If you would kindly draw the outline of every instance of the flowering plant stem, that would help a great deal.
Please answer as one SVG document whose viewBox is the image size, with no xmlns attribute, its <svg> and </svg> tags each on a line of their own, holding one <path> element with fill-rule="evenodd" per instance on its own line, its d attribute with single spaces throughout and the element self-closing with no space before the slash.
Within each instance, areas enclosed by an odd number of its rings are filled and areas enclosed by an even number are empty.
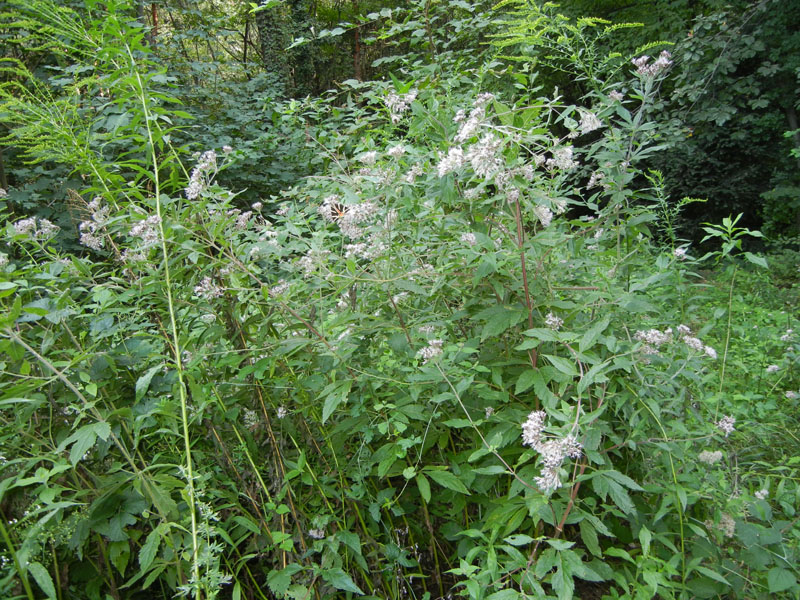
<svg viewBox="0 0 800 600">
<path fill-rule="evenodd" d="M 158 220 L 159 234 L 163 259 L 166 297 L 170 319 L 171 331 L 181 408 L 182 431 L 183 435 L 189 508 L 191 522 L 192 554 L 192 572 L 194 581 L 200 584 L 199 562 L 198 558 L 199 552 L 198 529 L 196 511 L 196 499 L 192 461 L 191 444 L 189 433 L 186 389 L 184 381 L 180 339 L 179 339 L 171 286 L 171 277 L 169 265 L 169 255 L 166 244 L 161 197 L 161 190 L 158 160 L 150 114 L 148 97 L 138 69 L 134 68 L 136 85 L 134 90 L 141 105 L 147 132 L 148 147 L 152 165 L 152 175 Z M 136 66 L 136 61 L 128 43 L 126 49 L 132 68 Z M 202 600 L 201 588 L 195 590 L 195 598 Z"/>
</svg>

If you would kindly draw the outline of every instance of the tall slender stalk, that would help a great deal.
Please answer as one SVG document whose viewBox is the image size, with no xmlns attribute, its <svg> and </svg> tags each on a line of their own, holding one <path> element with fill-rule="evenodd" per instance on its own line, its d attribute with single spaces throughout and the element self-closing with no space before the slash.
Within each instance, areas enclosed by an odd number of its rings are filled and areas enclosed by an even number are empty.
<svg viewBox="0 0 800 600">
<path fill-rule="evenodd" d="M 161 198 L 161 187 L 157 157 L 148 100 L 140 74 L 136 68 L 136 61 L 128 44 L 125 47 L 136 78 L 135 92 L 138 96 L 144 117 L 153 172 L 153 182 L 160 241 L 163 258 L 165 287 L 170 323 L 175 367 L 178 380 L 185 459 L 185 467 L 191 523 L 192 553 L 192 575 L 195 582 L 200 583 L 199 562 L 198 563 L 199 548 L 196 501 L 191 444 L 188 425 L 189 419 L 188 415 L 186 387 L 184 381 L 181 346 L 179 337 L 172 290 L 171 272 L 169 266 L 169 256 L 164 228 L 163 209 Z M 202 600 L 201 588 L 195 590 L 196 598 Z"/>
</svg>

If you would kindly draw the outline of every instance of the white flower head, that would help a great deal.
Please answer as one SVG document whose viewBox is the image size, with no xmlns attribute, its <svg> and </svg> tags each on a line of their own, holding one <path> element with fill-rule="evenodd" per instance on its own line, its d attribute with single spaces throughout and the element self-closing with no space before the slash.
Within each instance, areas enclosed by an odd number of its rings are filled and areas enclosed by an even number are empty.
<svg viewBox="0 0 800 600">
<path fill-rule="evenodd" d="M 477 239 L 474 233 L 470 232 L 466 232 L 461 235 L 460 240 L 461 242 L 466 244 L 470 246 L 474 246 L 477 242 Z"/>
<path fill-rule="evenodd" d="M 715 424 L 725 435 L 727 438 L 735 429 L 734 424 L 735 426 L 736 419 L 731 416 L 724 416 Z"/>
</svg>

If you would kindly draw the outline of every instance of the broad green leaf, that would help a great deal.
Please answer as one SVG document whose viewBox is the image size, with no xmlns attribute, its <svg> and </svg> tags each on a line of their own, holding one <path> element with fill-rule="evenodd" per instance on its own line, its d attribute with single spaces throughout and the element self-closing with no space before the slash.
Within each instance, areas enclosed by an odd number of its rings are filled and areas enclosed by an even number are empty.
<svg viewBox="0 0 800 600">
<path fill-rule="evenodd" d="M 561 372 L 572 377 L 579 375 L 574 361 L 569 359 L 553 355 L 544 355 L 545 358 L 557 369 Z"/>
<path fill-rule="evenodd" d="M 322 572 L 322 576 L 324 580 L 337 589 L 352 592 L 360 595 L 364 595 L 364 593 L 353 581 L 351 577 L 340 568 L 328 569 Z"/>
<path fill-rule="evenodd" d="M 517 381 L 514 394 L 518 395 L 524 392 L 535 384 L 537 376 L 540 376 L 537 370 L 532 369 L 528 369 L 521 374 Z"/>
<path fill-rule="evenodd" d="M 584 334 L 579 343 L 579 351 L 584 352 L 592 346 L 598 338 L 607 328 L 610 322 L 610 317 L 606 317 L 595 323 L 585 334 Z"/>
<path fill-rule="evenodd" d="M 143 398 L 149 387 L 153 376 L 163 368 L 163 364 L 159 364 L 148 370 L 145 374 L 138 378 L 135 387 L 135 397 L 137 402 Z"/>
<path fill-rule="evenodd" d="M 83 426 L 79 429 L 66 440 L 68 442 L 74 442 L 70 451 L 70 461 L 74 467 L 79 462 L 89 449 L 93 447 L 97 439 L 97 435 L 95 432 L 95 424 L 91 424 Z"/>
<path fill-rule="evenodd" d="M 793 573 L 785 568 L 775 567 L 768 572 L 767 577 L 768 585 L 770 594 L 775 594 L 786 590 L 796 585 L 797 581 Z"/>
<path fill-rule="evenodd" d="M 31 562 L 28 566 L 28 571 L 33 577 L 37 584 L 47 596 L 48 600 L 56 599 L 56 590 L 52 579 L 47 569 L 38 562 Z"/>
<path fill-rule="evenodd" d="M 153 561 L 158 551 L 161 540 L 161 532 L 159 527 L 158 527 L 149 533 L 139 552 L 138 558 L 141 571 L 143 571 L 149 568 Z"/>
<path fill-rule="evenodd" d="M 328 392 L 324 402 L 322 414 L 322 423 L 324 424 L 330 416 L 346 398 L 349 393 L 352 386 L 352 379 L 348 379 L 336 383 L 334 388 Z M 329 386 L 325 388 L 327 390 L 332 386 Z M 325 390 L 323 390 L 323 394 L 325 394 Z"/>
<path fill-rule="evenodd" d="M 436 470 L 426 471 L 428 476 L 441 486 L 460 493 L 469 494 L 469 492 L 464 483 L 453 474 L 447 471 Z"/>
</svg>

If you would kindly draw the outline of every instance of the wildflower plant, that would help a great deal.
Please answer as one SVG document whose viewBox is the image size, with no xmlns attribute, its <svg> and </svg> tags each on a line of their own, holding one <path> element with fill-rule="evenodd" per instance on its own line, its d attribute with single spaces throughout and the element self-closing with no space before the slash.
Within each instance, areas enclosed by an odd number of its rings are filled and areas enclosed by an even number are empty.
<svg viewBox="0 0 800 600">
<path fill-rule="evenodd" d="M 158 96 L 139 27 L 122 19 L 86 24 L 93 35 L 116 35 L 118 49 L 103 66 L 111 78 L 124 58 L 128 73 L 113 88 L 136 111 L 144 150 L 132 186 L 95 156 L 81 198 L 93 198 L 75 234 L 85 236 L 82 254 L 62 254 L 38 223 L 8 224 L 0 276 L 2 372 L 0 392 L 4 560 L 0 567 L 34 596 L 34 584 L 50 597 L 67 563 L 71 597 L 162 595 L 303 598 L 368 597 L 571 598 L 578 580 L 600 583 L 619 597 L 691 597 L 698 590 L 747 594 L 754 578 L 780 589 L 792 570 L 776 549 L 790 547 L 766 503 L 784 501 L 797 489 L 751 477 L 752 494 L 735 496 L 727 470 L 750 423 L 718 408 L 718 364 L 711 327 L 657 299 L 693 261 L 665 255 L 653 241 L 651 189 L 642 190 L 640 162 L 651 153 L 654 126 L 646 117 L 670 59 L 619 67 L 576 106 L 546 89 L 514 96 L 508 74 L 487 66 L 477 73 L 411 71 L 407 82 L 363 84 L 352 109 L 351 140 L 332 135 L 311 141 L 327 168 L 273 197 L 249 206 L 218 182 L 217 172 L 237 157 L 232 149 L 204 148 L 196 158 L 170 145 L 168 98 Z M 734 576 L 732 540 L 744 548 L 754 538 L 772 547 L 775 557 L 751 578 Z M 582 23 L 568 41 L 579 45 L 590 23 Z"/>
</svg>

